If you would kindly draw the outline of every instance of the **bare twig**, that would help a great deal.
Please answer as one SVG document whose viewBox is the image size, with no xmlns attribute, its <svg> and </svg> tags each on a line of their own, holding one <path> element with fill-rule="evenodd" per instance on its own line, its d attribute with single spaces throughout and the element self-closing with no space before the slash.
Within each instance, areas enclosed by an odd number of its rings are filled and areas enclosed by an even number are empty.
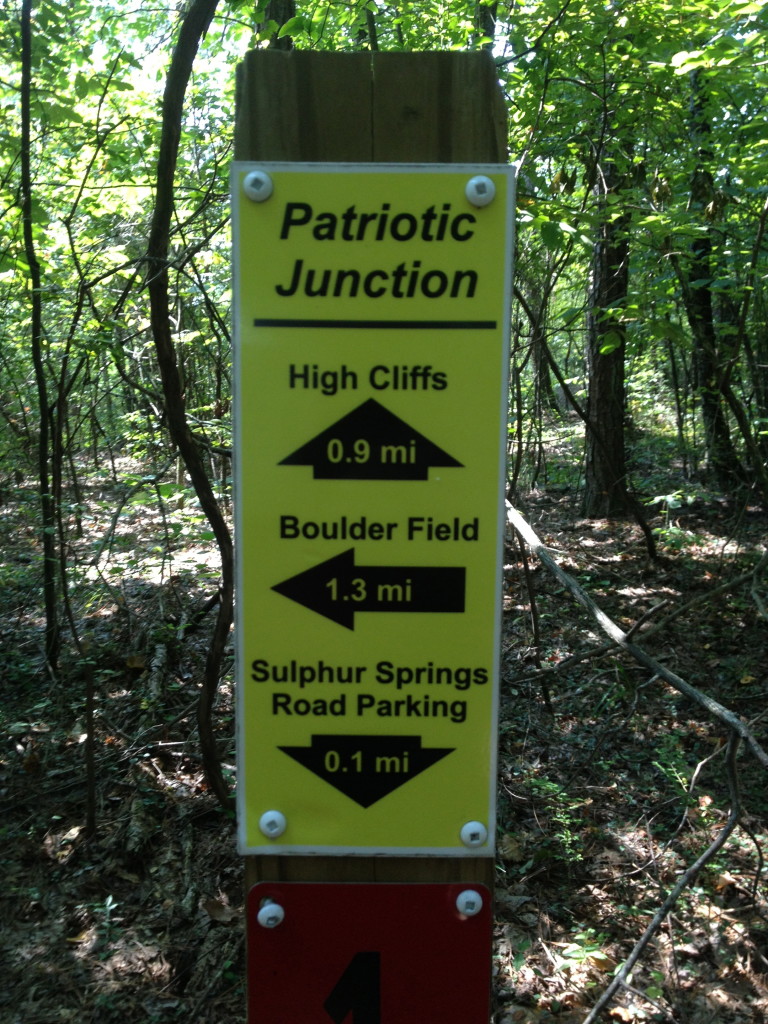
<svg viewBox="0 0 768 1024">
<path fill-rule="evenodd" d="M 626 960 L 611 982 L 584 1019 L 582 1024 L 593 1024 L 603 1009 L 612 999 L 618 989 L 624 985 L 632 970 L 651 940 L 655 935 L 685 889 L 692 883 L 699 873 L 723 846 L 738 824 L 741 811 L 735 764 L 740 738 L 732 731 L 729 736 L 726 762 L 731 801 L 731 808 L 728 820 L 715 839 L 700 856 L 681 876 L 676 884 L 655 914 L 652 920 Z"/>
<path fill-rule="evenodd" d="M 668 1020 L 672 1021 L 673 1024 L 677 1024 L 676 1017 L 666 1009 L 658 1002 L 649 996 L 633 986 L 625 982 L 622 987 L 624 988 L 652 1006 Z"/>
<path fill-rule="evenodd" d="M 675 619 L 701 604 L 709 602 L 713 598 L 751 581 L 753 582 L 753 591 L 760 573 L 764 570 L 768 561 L 768 552 L 766 552 L 751 570 L 737 576 L 702 594 L 698 595 L 674 610 L 662 620 L 644 631 L 644 639 L 664 629 Z"/>
<path fill-rule="evenodd" d="M 758 590 L 758 584 L 761 572 L 764 570 L 768 561 L 768 551 L 766 551 L 755 567 L 752 573 L 751 591 L 751 595 L 758 609 L 759 615 L 763 618 L 768 618 L 768 613 L 762 597 Z"/>
<path fill-rule="evenodd" d="M 630 628 L 627 632 L 627 638 L 630 638 L 639 631 L 640 628 L 658 611 L 666 605 L 669 602 L 665 599 L 648 609 Z"/>
<path fill-rule="evenodd" d="M 596 660 L 616 650 L 616 644 L 610 643 L 568 657 L 554 664 L 546 666 L 521 676 L 515 675 L 515 682 L 519 683 L 538 680 L 542 676 L 546 676 L 563 671 L 583 662 Z"/>
<path fill-rule="evenodd" d="M 524 572 L 524 576 L 529 604 L 534 643 L 534 657 L 537 668 L 541 670 L 541 642 L 537 601 L 529 566 L 527 552 L 522 537 L 518 536 L 519 549 Z M 554 715 L 551 699 L 551 695 L 546 677 L 541 678 L 541 687 L 544 703 L 549 713 Z"/>
<path fill-rule="evenodd" d="M 220 598 L 220 590 L 211 595 L 199 609 L 194 614 L 189 621 L 179 626 L 177 635 L 181 641 L 185 639 L 197 630 L 209 612 L 218 605 Z"/>
<path fill-rule="evenodd" d="M 747 822 L 741 822 L 740 827 L 751 839 L 755 848 L 757 860 L 757 865 L 750 892 L 750 895 L 753 905 L 757 906 L 758 892 L 760 880 L 765 866 L 765 860 L 761 845 L 755 833 Z"/>
<path fill-rule="evenodd" d="M 90 561 L 90 566 L 97 566 L 106 547 L 111 544 L 120 515 L 124 507 L 135 495 L 148 486 L 157 485 L 162 479 L 176 459 L 175 454 L 157 473 L 144 477 L 123 493 L 112 515 L 109 526 Z"/>
</svg>

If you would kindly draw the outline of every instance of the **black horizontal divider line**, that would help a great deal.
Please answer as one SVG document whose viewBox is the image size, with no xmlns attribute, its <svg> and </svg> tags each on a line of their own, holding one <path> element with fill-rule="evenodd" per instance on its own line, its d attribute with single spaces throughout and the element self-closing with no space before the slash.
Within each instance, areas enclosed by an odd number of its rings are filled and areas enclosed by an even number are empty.
<svg viewBox="0 0 768 1024">
<path fill-rule="evenodd" d="M 497 328 L 497 322 L 492 320 L 387 320 L 365 319 L 302 319 L 258 318 L 253 321 L 255 327 L 320 328 L 337 328 L 410 330 L 427 329 L 457 330 L 464 329 L 493 330 Z"/>
</svg>

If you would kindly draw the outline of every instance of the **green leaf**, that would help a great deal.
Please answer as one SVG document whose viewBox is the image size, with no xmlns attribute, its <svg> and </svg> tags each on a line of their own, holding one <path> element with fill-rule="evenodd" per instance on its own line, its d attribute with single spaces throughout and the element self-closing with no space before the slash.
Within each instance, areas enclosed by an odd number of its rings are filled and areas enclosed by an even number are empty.
<svg viewBox="0 0 768 1024">
<path fill-rule="evenodd" d="M 560 248 L 562 244 L 562 233 L 560 227 L 552 221 L 546 220 L 542 220 L 539 226 L 540 232 L 545 246 L 550 250 L 554 251 Z"/>
<path fill-rule="evenodd" d="M 306 32 L 306 21 L 304 17 L 300 16 L 295 16 L 282 25 L 278 32 L 278 38 L 282 38 L 289 35 L 294 35 Z"/>
<path fill-rule="evenodd" d="M 46 118 L 49 124 L 54 125 L 68 123 L 83 123 L 83 117 L 74 109 L 55 102 L 48 102 L 44 107 Z"/>
<path fill-rule="evenodd" d="M 81 72 L 77 72 L 75 79 L 75 94 L 80 99 L 84 99 L 87 95 L 89 91 L 89 79 Z"/>
<path fill-rule="evenodd" d="M 624 343 L 624 337 L 622 333 L 617 331 L 608 331 L 603 337 L 599 350 L 601 354 L 606 355 L 618 349 Z"/>
<path fill-rule="evenodd" d="M 32 198 L 31 207 L 32 222 L 39 225 L 46 225 L 50 223 L 50 219 L 45 209 L 42 205 L 39 199 L 36 196 Z"/>
<path fill-rule="evenodd" d="M 675 69 L 675 74 L 679 75 L 683 75 L 698 67 L 709 65 L 709 61 L 704 55 L 706 51 L 700 50 L 693 51 L 680 51 L 672 56 L 670 62 Z"/>
<path fill-rule="evenodd" d="M 564 326 L 568 326 L 579 317 L 583 314 L 583 306 L 569 306 L 560 314 L 559 318 L 562 322 Z"/>
</svg>

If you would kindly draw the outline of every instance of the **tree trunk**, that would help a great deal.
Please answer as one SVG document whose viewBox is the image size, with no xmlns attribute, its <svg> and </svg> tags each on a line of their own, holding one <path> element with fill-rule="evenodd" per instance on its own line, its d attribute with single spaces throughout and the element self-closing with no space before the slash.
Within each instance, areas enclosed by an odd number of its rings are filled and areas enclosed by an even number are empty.
<svg viewBox="0 0 768 1024">
<path fill-rule="evenodd" d="M 621 178 L 613 160 L 604 162 L 600 185 L 603 216 L 592 260 L 587 331 L 587 358 L 588 380 L 584 516 L 600 518 L 625 515 L 633 510 L 626 487 L 625 438 L 625 389 L 624 385 L 625 329 L 617 310 L 625 305 L 628 286 L 629 243 L 628 234 L 630 216 L 629 212 L 612 213 L 619 205 L 609 205 L 608 198 L 617 196 Z"/>
<path fill-rule="evenodd" d="M 165 86 L 155 202 L 147 253 L 151 324 L 165 400 L 165 407 L 171 436 L 184 462 L 202 509 L 216 538 L 221 558 L 222 576 L 218 614 L 206 661 L 205 675 L 197 712 L 198 732 L 206 778 L 222 805 L 231 806 L 232 800 L 222 774 L 213 734 L 211 715 L 219 680 L 225 647 L 229 637 L 233 614 L 234 569 L 232 539 L 221 509 L 214 495 L 200 450 L 187 424 L 185 399 L 174 345 L 168 298 L 168 254 L 173 202 L 174 174 L 178 155 L 184 97 L 198 47 L 214 15 L 218 0 L 193 0 L 183 19 Z"/>
<path fill-rule="evenodd" d="M 551 355 L 547 343 L 547 321 L 549 309 L 549 291 L 542 292 L 533 282 L 527 282 L 513 292 L 527 318 L 529 326 L 529 350 L 526 354 L 523 364 L 530 358 L 533 372 L 535 389 L 534 404 L 534 415 L 540 418 L 541 411 L 545 409 L 551 412 L 562 411 L 552 383 L 550 368 Z"/>
<path fill-rule="evenodd" d="M 694 342 L 694 367 L 704 429 L 708 464 L 721 488 L 728 490 L 745 478 L 732 439 L 722 391 L 723 358 L 719 350 L 712 295 L 713 257 L 712 231 L 706 228 L 693 242 L 682 290 L 686 312 Z M 714 197 L 714 183 L 709 167 L 713 155 L 710 146 L 711 127 L 706 114 L 706 101 L 699 73 L 695 71 L 691 77 L 692 92 L 690 114 L 690 133 L 700 161 L 691 179 L 691 209 L 700 214 L 702 228 L 706 223 L 706 212 Z"/>
<path fill-rule="evenodd" d="M 758 435 L 757 440 L 763 460 L 768 460 L 768 310 L 763 300 L 762 295 L 758 295 L 754 303 L 756 327 L 754 341 L 746 334 L 744 340 L 745 352 L 753 390 L 753 419 L 756 423 Z"/>
<path fill-rule="evenodd" d="M 278 27 L 272 32 L 268 44 L 270 48 L 287 51 L 293 49 L 293 39 L 287 35 L 280 37 L 279 32 L 283 25 L 287 24 L 296 15 L 295 0 L 269 0 L 263 15 L 264 20 L 259 28 L 263 28 L 272 23 Z"/>
<path fill-rule="evenodd" d="M 51 412 L 44 364 L 41 273 L 34 240 L 32 202 L 31 149 L 32 40 L 31 17 L 31 0 L 23 0 L 21 11 L 21 146 L 20 151 L 22 220 L 25 255 L 29 269 L 31 316 L 31 331 L 30 344 L 37 389 L 40 430 L 38 442 L 38 473 L 41 508 L 41 536 L 43 555 L 43 586 L 46 626 L 45 631 L 45 656 L 50 669 L 55 670 L 58 663 L 60 640 L 58 612 L 57 562 L 55 538 L 56 524 L 55 501 L 50 478 Z"/>
<path fill-rule="evenodd" d="M 478 42 L 484 38 L 490 40 L 483 44 L 483 49 L 493 52 L 494 40 L 497 18 L 497 10 L 498 4 L 495 2 L 478 2 L 475 7 L 474 19 L 476 38 Z"/>
</svg>

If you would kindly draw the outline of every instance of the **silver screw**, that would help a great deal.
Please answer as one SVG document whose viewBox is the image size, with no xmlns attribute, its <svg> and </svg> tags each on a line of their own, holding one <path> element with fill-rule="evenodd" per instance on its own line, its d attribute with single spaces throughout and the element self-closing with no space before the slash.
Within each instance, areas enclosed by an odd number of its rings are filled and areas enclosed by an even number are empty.
<svg viewBox="0 0 768 1024">
<path fill-rule="evenodd" d="M 463 844 L 469 847 L 478 847 L 484 845 L 488 838 L 488 831 L 485 825 L 478 821 L 470 821 L 463 826 L 460 833 L 460 837 Z"/>
<path fill-rule="evenodd" d="M 257 920 L 260 925 L 265 928 L 274 928 L 281 924 L 285 917 L 285 912 L 283 906 L 271 901 L 267 901 L 259 910 L 257 916 Z"/>
<path fill-rule="evenodd" d="M 280 837 L 285 831 L 287 827 L 287 821 L 285 817 L 281 812 L 274 810 L 270 810 L 261 815 L 259 822 L 259 829 L 268 839 L 275 839 Z"/>
<path fill-rule="evenodd" d="M 457 896 L 456 903 L 456 907 L 460 914 L 466 917 L 471 917 L 477 915 L 481 910 L 483 906 L 483 899 L 481 894 L 475 890 L 464 890 Z"/>
<path fill-rule="evenodd" d="M 478 175 L 471 178 L 467 183 L 465 190 L 465 194 L 470 203 L 476 207 L 483 207 L 488 205 L 494 200 L 496 193 L 496 187 L 492 179 L 484 175 Z"/>
<path fill-rule="evenodd" d="M 243 181 L 243 189 L 246 195 L 252 200 L 256 202 L 262 202 L 270 198 L 274 190 L 274 184 L 269 174 L 264 171 L 258 170 L 248 172 Z"/>
</svg>

